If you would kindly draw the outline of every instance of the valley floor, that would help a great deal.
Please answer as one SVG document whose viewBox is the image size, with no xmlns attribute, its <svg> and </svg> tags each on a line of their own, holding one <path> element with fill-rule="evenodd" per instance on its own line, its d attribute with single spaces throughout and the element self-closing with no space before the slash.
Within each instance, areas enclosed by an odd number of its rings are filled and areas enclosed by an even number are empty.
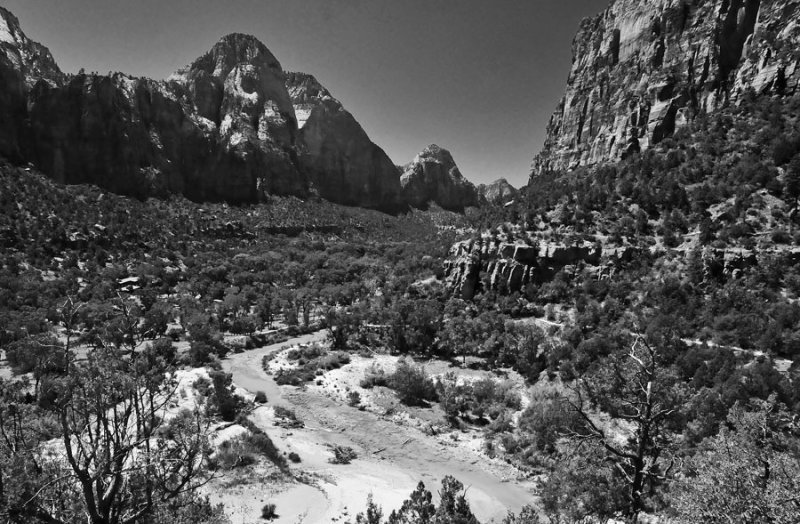
<svg viewBox="0 0 800 524">
<path fill-rule="evenodd" d="M 325 332 L 319 332 L 278 344 L 230 356 L 222 363 L 225 371 L 232 373 L 234 384 L 253 393 L 263 390 L 269 402 L 255 410 L 250 419 L 270 434 L 282 451 L 298 453 L 303 461 L 292 468 L 295 478 L 303 481 L 276 482 L 269 478 L 234 482 L 221 478 L 218 486 L 211 486 L 212 500 L 223 501 L 233 522 L 258 522 L 262 505 L 268 502 L 277 504 L 278 523 L 346 522 L 365 509 L 368 494 L 387 512 L 399 507 L 421 480 L 435 494 L 444 475 L 453 475 L 467 487 L 467 497 L 476 516 L 483 522 L 500 521 L 508 511 L 517 512 L 523 505 L 532 503 L 532 482 L 518 479 L 519 473 L 512 467 L 468 449 L 447 437 L 429 435 L 414 427 L 401 425 L 377 413 L 348 406 L 331 398 L 319 388 L 299 388 L 279 385 L 261 369 L 263 356 L 278 352 L 287 346 L 324 340 Z M 274 426 L 274 410 L 276 404 L 292 409 L 306 426 L 301 429 L 285 429 Z M 330 445 L 351 446 L 358 454 L 358 458 L 348 465 L 329 464 Z"/>
</svg>

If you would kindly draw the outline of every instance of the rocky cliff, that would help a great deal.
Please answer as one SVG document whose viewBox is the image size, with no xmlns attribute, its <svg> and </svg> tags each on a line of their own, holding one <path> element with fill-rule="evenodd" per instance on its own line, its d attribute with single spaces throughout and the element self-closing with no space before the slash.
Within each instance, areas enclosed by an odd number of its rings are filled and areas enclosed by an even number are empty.
<svg viewBox="0 0 800 524">
<path fill-rule="evenodd" d="M 538 285 L 548 281 L 559 271 L 566 267 L 580 264 L 599 265 L 604 254 L 601 246 L 589 243 L 573 244 L 513 241 L 502 235 L 483 235 L 479 238 L 456 243 L 451 249 L 450 256 L 445 264 L 445 277 L 449 288 L 457 295 L 469 301 L 479 292 L 487 288 L 503 293 L 522 291 L 529 284 Z M 605 254 L 605 258 L 617 260 L 631 255 L 613 250 Z"/>
<path fill-rule="evenodd" d="M 461 211 L 466 207 L 479 205 L 480 200 L 477 190 L 474 185 L 462 176 L 450 152 L 434 144 L 425 149 L 408 165 L 404 168 L 404 172 L 401 178 L 402 194 L 403 200 L 412 206 L 418 208 L 426 208 L 432 201 L 445 209 L 457 211 Z"/>
<path fill-rule="evenodd" d="M 506 179 L 502 178 L 488 184 L 481 184 L 477 186 L 477 190 L 480 196 L 488 202 L 497 205 L 503 205 L 515 199 L 519 194 L 518 190 L 511 185 Z"/>
<path fill-rule="evenodd" d="M 24 122 L 26 110 L 25 93 L 40 80 L 52 85 L 57 85 L 64 81 L 64 75 L 56 64 L 49 50 L 43 46 L 27 38 L 20 28 L 17 18 L 4 8 L 0 7 L 0 155 L 20 162 L 23 157 L 20 147 L 21 137 L 24 131 Z"/>
<path fill-rule="evenodd" d="M 644 150 L 669 136 L 700 112 L 713 111 L 725 104 L 735 103 L 746 93 L 788 95 L 800 93 L 800 2 L 793 0 L 613 0 L 608 8 L 598 16 L 583 21 L 573 44 L 573 62 L 565 94 L 550 121 L 544 148 L 533 162 L 533 174 L 551 170 L 564 170 L 605 161 L 615 161 L 629 153 Z"/>
<path fill-rule="evenodd" d="M 371 141 L 359 123 L 313 76 L 302 73 L 288 73 L 286 83 L 297 118 L 299 129 L 297 143 L 300 167 L 309 177 L 313 186 L 321 197 L 338 203 L 389 210 L 400 209 L 400 173 L 384 151 Z"/>
<path fill-rule="evenodd" d="M 0 8 L 0 154 L 17 162 L 32 162 L 45 173 L 64 183 L 93 183 L 110 190 L 139 197 L 182 194 L 193 200 L 219 200 L 237 203 L 260 201 L 266 194 L 306 196 L 316 194 L 334 202 L 392 211 L 402 208 L 399 171 L 380 148 L 371 142 L 357 121 L 312 76 L 299 73 L 286 74 L 275 56 L 253 36 L 235 34 L 224 37 L 208 52 L 164 81 L 136 78 L 119 73 L 107 76 L 81 74 L 69 77 L 61 73 L 47 49 L 25 37 L 16 18 Z"/>
</svg>

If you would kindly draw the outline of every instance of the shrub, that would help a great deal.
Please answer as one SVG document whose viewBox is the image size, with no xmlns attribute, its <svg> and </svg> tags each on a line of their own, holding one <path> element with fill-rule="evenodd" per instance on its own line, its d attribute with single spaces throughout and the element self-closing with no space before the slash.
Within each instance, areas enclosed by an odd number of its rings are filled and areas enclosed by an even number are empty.
<svg viewBox="0 0 800 524">
<path fill-rule="evenodd" d="M 257 392 L 256 392 L 254 401 L 259 404 L 263 404 L 267 403 L 268 400 L 266 395 L 263 391 L 259 391 Z"/>
<path fill-rule="evenodd" d="M 388 378 L 384 370 L 373 363 L 371 367 L 365 372 L 365 376 L 360 382 L 359 386 L 365 389 L 370 389 L 376 386 L 388 386 Z"/>
<path fill-rule="evenodd" d="M 231 421 L 235 420 L 243 404 L 243 399 L 234 393 L 231 374 L 220 371 L 213 371 L 209 373 L 213 387 L 214 394 L 208 405 L 209 409 L 216 412 L 224 421 Z"/>
<path fill-rule="evenodd" d="M 357 459 L 357 454 L 351 447 L 335 445 L 333 448 L 334 457 L 328 460 L 331 464 L 350 464 L 352 460 Z"/>
<path fill-rule="evenodd" d="M 275 416 L 279 421 L 275 424 L 286 428 L 301 428 L 304 426 L 303 422 L 299 420 L 295 412 L 282 406 L 275 406 L 274 410 Z"/>
<path fill-rule="evenodd" d="M 299 455 L 295 452 L 291 452 L 288 454 L 288 458 L 291 462 L 296 463 L 300 463 L 301 459 Z"/>
<path fill-rule="evenodd" d="M 275 503 L 269 503 L 262 506 L 261 518 L 267 520 L 272 520 L 277 518 L 276 507 Z"/>
<path fill-rule="evenodd" d="M 348 405 L 352 407 L 356 407 L 360 405 L 361 401 L 361 397 L 359 393 L 356 391 L 351 391 L 348 395 Z"/>
<path fill-rule="evenodd" d="M 336 369 L 350 362 L 350 354 L 343 352 L 325 353 L 323 348 L 317 345 L 306 348 L 292 349 L 287 356 L 289 360 L 298 362 L 299 367 L 295 369 L 280 369 L 275 376 L 276 382 L 280 385 L 289 385 L 298 386 L 311 381 L 320 373 Z"/>
<path fill-rule="evenodd" d="M 437 400 L 438 397 L 434 383 L 422 367 L 416 366 L 411 362 L 405 358 L 400 360 L 394 373 L 389 377 L 388 386 L 397 391 L 401 402 L 408 405 L 424 405 L 428 402 Z"/>
</svg>

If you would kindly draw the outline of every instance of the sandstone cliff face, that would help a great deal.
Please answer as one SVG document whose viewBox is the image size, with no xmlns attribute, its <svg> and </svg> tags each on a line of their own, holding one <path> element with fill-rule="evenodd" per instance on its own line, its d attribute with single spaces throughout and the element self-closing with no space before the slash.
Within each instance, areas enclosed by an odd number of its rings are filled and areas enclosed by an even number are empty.
<svg viewBox="0 0 800 524">
<path fill-rule="evenodd" d="M 507 293 L 520 291 L 530 284 L 541 284 L 551 279 L 559 271 L 565 267 L 580 264 L 599 265 L 604 254 L 601 246 L 587 243 L 576 245 L 552 243 L 531 244 L 522 242 L 511 242 L 501 238 L 483 236 L 479 239 L 460 242 L 451 247 L 450 256 L 445 264 L 445 277 L 449 288 L 459 297 L 469 300 L 485 288 Z M 628 256 L 614 251 L 605 254 L 606 258 L 621 259 Z"/>
<path fill-rule="evenodd" d="M 490 203 L 501 205 L 505 204 L 517 198 L 519 193 L 517 189 L 512 186 L 506 179 L 502 178 L 488 184 L 481 184 L 477 186 L 477 190 L 480 196 Z"/>
<path fill-rule="evenodd" d="M 400 209 L 400 172 L 382 149 L 373 143 L 357 121 L 313 76 L 302 73 L 288 73 L 286 83 L 299 125 L 297 145 L 300 167 L 309 177 L 313 186 L 321 197 L 339 203 L 386 210 Z"/>
<path fill-rule="evenodd" d="M 550 122 L 544 148 L 533 162 L 533 174 L 549 170 L 564 170 L 605 161 L 616 161 L 628 153 L 646 149 L 669 136 L 700 112 L 713 111 L 723 104 L 734 103 L 747 91 L 784 95 L 800 93 L 800 2 L 792 0 L 613 0 L 609 8 L 598 16 L 583 21 L 573 44 L 573 62 L 565 94 Z"/>
<path fill-rule="evenodd" d="M 477 190 L 473 184 L 465 179 L 460 172 L 450 152 L 435 145 L 431 145 L 418 154 L 414 161 L 405 167 L 401 180 L 403 200 L 413 207 L 420 208 L 426 208 L 430 202 L 434 202 L 446 210 L 461 211 L 466 207 L 479 205 L 479 196 Z"/>
</svg>

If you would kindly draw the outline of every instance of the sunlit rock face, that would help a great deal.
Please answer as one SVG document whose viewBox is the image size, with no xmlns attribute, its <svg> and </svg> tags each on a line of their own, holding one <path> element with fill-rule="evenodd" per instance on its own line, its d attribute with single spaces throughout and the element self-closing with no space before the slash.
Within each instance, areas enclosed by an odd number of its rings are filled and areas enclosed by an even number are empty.
<svg viewBox="0 0 800 524">
<path fill-rule="evenodd" d="M 552 279 L 554 275 L 565 267 L 580 264 L 599 266 L 604 253 L 601 245 L 588 243 L 573 244 L 549 243 L 533 244 L 521 241 L 509 241 L 508 239 L 483 236 L 481 238 L 459 242 L 451 248 L 450 255 L 445 263 L 445 277 L 449 288 L 457 296 L 469 300 L 482 291 L 493 290 L 502 293 L 520 292 L 528 285 L 539 285 Z M 609 260 L 616 256 L 616 252 L 608 252 L 605 257 Z"/>
<path fill-rule="evenodd" d="M 573 62 L 565 94 L 550 121 L 544 149 L 533 161 L 533 175 L 550 170 L 564 170 L 605 161 L 615 161 L 629 153 L 644 150 L 666 138 L 702 112 L 712 112 L 725 104 L 736 103 L 751 90 L 757 94 L 794 95 L 800 85 L 800 3 L 795 0 L 613 0 L 609 8 L 598 16 L 583 20 L 573 44 Z"/>
<path fill-rule="evenodd" d="M 303 73 L 288 73 L 286 83 L 298 120 L 299 130 L 297 144 L 300 167 L 309 177 L 313 187 L 321 197 L 339 203 L 392 211 L 400 209 L 400 172 L 383 150 L 371 141 L 362 127 L 348 111 L 313 76 Z"/>
<path fill-rule="evenodd" d="M 477 190 L 480 196 L 488 202 L 494 204 L 506 204 L 514 200 L 518 197 L 518 190 L 511 185 L 506 179 L 502 178 L 488 184 L 481 184 L 477 186 Z"/>
<path fill-rule="evenodd" d="M 462 176 L 450 152 L 434 144 L 425 149 L 408 165 L 404 169 L 401 181 L 403 200 L 410 205 L 416 208 L 425 208 L 431 203 L 435 203 L 446 210 L 461 211 L 466 207 L 478 205 L 480 200 L 477 190 L 474 185 Z"/>
<path fill-rule="evenodd" d="M 107 189 L 141 198 L 181 194 L 191 199 L 241 203 L 258 202 L 270 194 L 307 196 L 315 194 L 334 202 L 392 211 L 402 209 L 399 171 L 380 148 L 371 142 L 357 121 L 312 76 L 299 73 L 286 74 L 275 56 L 255 37 L 239 34 L 227 35 L 202 56 L 163 81 L 132 77 L 121 73 L 63 75 L 46 49 L 26 38 L 13 15 L 0 8 L 0 155 L 18 162 L 32 162 L 45 173 L 63 183 L 93 183 Z"/>
<path fill-rule="evenodd" d="M 297 126 L 280 64 L 257 39 L 243 35 L 229 35 L 221 40 L 206 54 L 165 81 L 157 81 L 115 73 L 107 76 L 79 74 L 60 81 L 29 82 L 25 94 L 27 105 L 25 119 L 27 123 L 22 148 L 24 158 L 55 179 L 65 183 L 93 183 L 112 191 L 139 197 L 181 194 L 193 200 L 227 201 L 234 203 L 258 202 L 267 194 L 307 195 L 307 182 L 296 166 L 295 145 Z"/>
</svg>

